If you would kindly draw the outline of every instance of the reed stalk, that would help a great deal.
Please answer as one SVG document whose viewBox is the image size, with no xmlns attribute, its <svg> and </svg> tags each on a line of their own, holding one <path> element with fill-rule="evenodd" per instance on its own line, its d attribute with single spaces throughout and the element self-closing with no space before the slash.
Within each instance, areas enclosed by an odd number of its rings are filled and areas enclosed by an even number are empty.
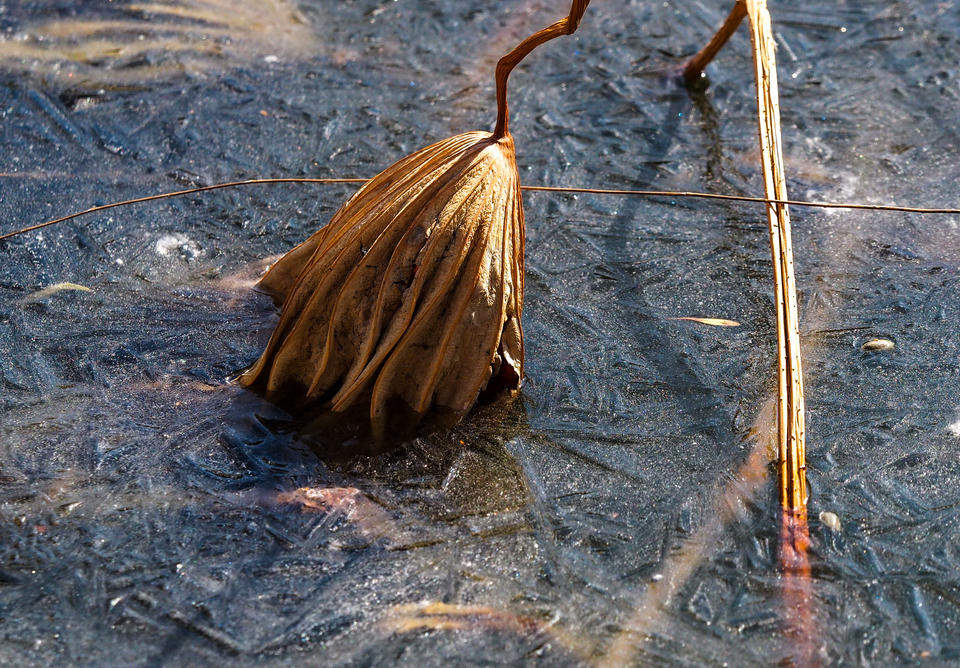
<svg viewBox="0 0 960 668">
<path fill-rule="evenodd" d="M 784 574 L 783 593 L 785 630 L 792 643 L 792 661 L 801 665 L 816 664 L 813 642 L 815 628 L 808 556 L 809 536 L 806 504 L 804 395 L 798 314 L 787 191 L 783 158 L 774 39 L 766 0 L 738 0 L 726 20 L 712 40 L 686 64 L 683 74 L 688 82 L 697 78 L 746 16 L 749 20 L 755 77 L 759 136 L 765 195 L 769 201 L 766 206 L 774 276 L 774 292 L 777 315 L 778 384 L 777 403 L 777 442 L 780 518 L 780 566 Z"/>
<path fill-rule="evenodd" d="M 786 204 L 767 204 L 767 214 L 775 281 L 775 298 L 777 313 L 778 351 L 778 452 L 780 480 L 779 499 L 784 512 L 805 525 L 807 495 L 805 475 L 804 402 L 799 326 L 789 212 Z M 759 133 L 765 192 L 768 199 L 788 200 L 783 161 L 774 39 L 765 0 L 745 0 L 744 4 L 749 17 L 756 83 Z"/>
<path fill-rule="evenodd" d="M 804 420 L 804 399 L 798 315 L 787 190 L 783 158 L 774 39 L 766 0 L 737 0 L 726 20 L 708 44 L 687 62 L 682 72 L 688 81 L 699 77 L 707 64 L 713 59 L 745 17 L 749 17 L 756 89 L 759 136 L 774 277 L 778 346 L 778 402 L 777 419 L 778 435 L 779 499 L 783 514 L 783 548 L 791 552 L 804 549 L 807 543 Z M 797 556 L 787 555 L 787 561 Z"/>
<path fill-rule="evenodd" d="M 814 622 L 808 557 L 809 535 L 806 504 L 804 395 L 797 301 L 788 205 L 782 204 L 767 204 L 767 214 L 775 279 L 778 343 L 778 445 L 779 497 L 781 512 L 780 543 L 780 564 L 785 576 L 783 590 L 786 631 L 793 643 L 793 660 L 801 665 L 815 664 L 813 650 Z M 749 19 L 755 74 L 761 152 L 766 197 L 773 199 L 788 199 L 783 160 L 774 38 L 766 0 L 744 0 Z"/>
<path fill-rule="evenodd" d="M 683 71 L 686 81 L 694 81 L 727 41 L 745 17 L 749 18 L 755 77 L 759 135 L 765 194 L 767 200 L 767 214 L 774 276 L 778 347 L 777 443 L 780 519 L 780 567 L 784 574 L 783 593 L 785 632 L 792 642 L 790 661 L 801 666 L 818 664 L 814 650 L 815 624 L 808 555 L 807 490 L 806 486 L 804 393 L 798 315 L 787 190 L 784 171 L 774 39 L 766 0 L 738 0 L 726 20 L 711 41 L 686 64 Z"/>
</svg>

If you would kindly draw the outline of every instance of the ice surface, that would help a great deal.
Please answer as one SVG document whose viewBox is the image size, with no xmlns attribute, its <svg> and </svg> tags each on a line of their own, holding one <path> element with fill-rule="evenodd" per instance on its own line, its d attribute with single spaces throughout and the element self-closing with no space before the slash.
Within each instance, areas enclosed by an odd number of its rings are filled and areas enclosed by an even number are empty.
<svg viewBox="0 0 960 668">
<path fill-rule="evenodd" d="M 756 415 L 773 389 L 775 344 L 767 231 L 759 208 L 745 205 L 532 193 L 525 196 L 528 229 L 525 326 L 528 380 L 520 401 L 486 407 L 456 428 L 383 455 L 351 458 L 313 451 L 287 415 L 225 381 L 256 358 L 276 318 L 270 303 L 247 287 L 261 259 L 286 251 L 326 221 L 352 187 L 260 186 L 116 210 L 0 243 L 0 663 L 178 664 L 591 663 L 625 639 L 637 663 L 679 665 L 773 663 L 790 654 L 777 561 L 773 485 L 744 481 Z M 279 37 L 198 51 L 223 36 L 189 37 L 184 48 L 83 57 L 85 39 L 137 40 L 117 26 L 74 38 L 78 65 L 0 55 L 0 221 L 3 231 L 106 201 L 250 176 L 366 176 L 432 140 L 493 124 L 492 67 L 501 52 L 557 16 L 556 6 L 530 2 L 297 3 L 316 39 L 309 57 Z M 808 395 L 810 518 L 833 512 L 841 529 L 811 521 L 817 651 L 826 663 L 879 664 L 960 658 L 960 495 L 955 418 L 960 387 L 960 232 L 951 218 L 796 210 L 793 216 Z M 667 74 L 710 36 L 729 3 L 624 2 L 595 2 L 577 35 L 539 50 L 512 77 L 511 105 L 521 179 L 528 183 L 760 193 L 748 36 L 739 32 L 709 71 L 710 87 L 687 92 Z M 790 190 L 803 197 L 957 206 L 960 159 L 957 129 L 960 15 L 952 3 L 773 3 Z M 55 19 L 145 21 L 118 3 L 0 0 L 0 45 Z M 721 329 L 674 317 L 727 317 L 743 324 Z M 897 341 L 893 351 L 861 351 L 872 337 Z M 91 288 L 26 297 L 64 281 Z"/>
</svg>

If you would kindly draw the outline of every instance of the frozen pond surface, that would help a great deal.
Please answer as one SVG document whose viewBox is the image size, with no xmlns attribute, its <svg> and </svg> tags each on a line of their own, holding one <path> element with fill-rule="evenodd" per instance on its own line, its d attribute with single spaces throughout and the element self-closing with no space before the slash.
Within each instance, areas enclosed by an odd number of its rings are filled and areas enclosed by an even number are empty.
<svg viewBox="0 0 960 668">
<path fill-rule="evenodd" d="M 314 452 L 280 411 L 223 380 L 256 358 L 276 318 L 269 301 L 248 291 L 262 259 L 287 250 L 325 222 L 351 191 L 351 186 L 262 186 L 116 210 L 0 243 L 0 662 L 160 665 L 284 663 L 594 663 L 618 642 L 639 662 L 672 665 L 771 663 L 792 655 L 777 567 L 775 487 L 750 477 L 758 416 L 773 390 L 775 337 L 767 234 L 761 208 L 752 205 L 527 193 L 527 382 L 520 400 L 486 407 L 454 429 L 384 455 L 354 458 Z M 399 2 L 160 0 L 149 15 L 122 2 L 0 0 L 0 229 L 5 230 L 116 199 L 252 176 L 369 176 L 428 142 L 493 123 L 492 69 L 499 54 L 567 9 L 546 0 Z M 960 219 L 794 209 L 793 218 L 808 392 L 808 448 L 816 652 L 824 662 L 867 664 L 960 659 Z M 731 3 L 608 0 L 590 8 L 578 35 L 542 47 L 512 77 L 512 127 L 524 183 L 760 193 L 748 34 L 742 29 L 709 70 L 710 87 L 691 92 L 665 76 L 710 37 Z M 952 2 L 771 2 L 777 40 L 788 178 L 796 197 L 957 207 L 960 197 L 960 11 Z M 674 317 L 729 317 L 741 326 L 717 329 Z M 865 340 L 892 339 L 893 351 L 862 351 Z M 64 281 L 89 288 L 41 291 Z"/>
</svg>

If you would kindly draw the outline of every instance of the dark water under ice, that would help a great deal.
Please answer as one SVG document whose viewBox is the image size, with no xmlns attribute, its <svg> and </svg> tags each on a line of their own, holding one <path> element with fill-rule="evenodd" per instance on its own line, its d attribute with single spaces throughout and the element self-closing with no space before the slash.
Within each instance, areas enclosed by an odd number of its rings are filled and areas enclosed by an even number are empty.
<svg viewBox="0 0 960 668">
<path fill-rule="evenodd" d="M 772 282 L 765 222 L 755 205 L 527 193 L 527 382 L 519 401 L 487 407 L 453 429 L 384 455 L 345 459 L 319 455 L 291 431 L 285 414 L 223 380 L 255 359 L 276 318 L 271 304 L 248 289 L 261 259 L 286 251 L 327 220 L 352 187 L 265 186 L 115 210 L 0 243 L 0 662 L 152 665 L 334 663 L 597 663 L 616 645 L 642 665 L 770 664 L 796 655 L 797 639 L 788 637 L 778 562 L 774 484 L 744 478 L 761 408 L 774 391 Z M 116 199 L 252 176 L 368 176 L 430 141 L 493 123 L 491 70 L 499 53 L 560 14 L 559 4 L 539 0 L 403 2 L 288 0 L 159 0 L 148 14 L 120 3 L 0 0 L 0 231 Z M 806 359 L 814 653 L 823 663 L 870 664 L 960 660 L 960 217 L 794 209 L 794 235 Z M 689 91 L 666 75 L 710 37 L 731 3 L 605 0 L 589 10 L 579 34 L 540 49 L 514 76 L 510 100 L 523 182 L 761 194 L 748 38 L 743 28 L 709 71 L 709 88 Z M 797 197 L 956 206 L 960 200 L 960 10 L 953 2 L 773 2 L 790 192 Z M 674 317 L 729 317 L 742 325 L 718 329 Z M 860 345 L 877 336 L 896 342 L 893 351 L 863 352 Z M 89 288 L 41 291 L 64 281 Z"/>
</svg>

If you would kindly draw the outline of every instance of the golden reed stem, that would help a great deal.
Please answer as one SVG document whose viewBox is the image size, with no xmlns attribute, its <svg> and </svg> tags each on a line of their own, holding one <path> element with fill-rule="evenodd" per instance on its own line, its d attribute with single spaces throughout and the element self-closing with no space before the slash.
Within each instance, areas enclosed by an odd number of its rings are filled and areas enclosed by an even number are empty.
<svg viewBox="0 0 960 668">
<path fill-rule="evenodd" d="M 778 342 L 777 450 L 778 460 L 780 520 L 780 566 L 784 576 L 782 592 L 787 636 L 791 639 L 791 662 L 795 665 L 815 665 L 819 663 L 815 650 L 816 628 L 808 551 L 809 544 L 805 452 L 804 395 L 798 315 L 787 192 L 783 161 L 775 46 L 766 0 L 738 0 L 726 20 L 711 41 L 686 64 L 682 73 L 688 82 L 695 80 L 723 46 L 745 17 L 749 17 L 755 75 L 760 145 L 766 198 L 768 222 L 775 281 Z"/>
<path fill-rule="evenodd" d="M 804 392 L 797 303 L 789 212 L 786 204 L 769 204 L 767 208 L 770 239 L 775 278 L 775 297 L 777 308 L 778 354 L 778 396 L 777 415 L 780 518 L 780 565 L 784 575 L 782 589 L 785 632 L 790 641 L 791 661 L 794 665 L 810 666 L 818 664 L 815 648 L 816 629 L 810 567 L 807 551 L 809 546 L 805 452 Z M 783 160 L 774 36 L 765 0 L 744 0 L 750 27 L 755 74 L 761 152 L 766 196 L 772 199 L 788 199 Z"/>
<path fill-rule="evenodd" d="M 778 449 L 780 473 L 780 502 L 785 510 L 805 513 L 807 496 L 805 476 L 804 401 L 798 313 L 788 205 L 772 204 L 767 206 L 768 222 L 775 279 L 775 296 L 777 312 L 779 389 L 778 396 Z M 770 199 L 788 200 L 783 161 L 774 41 L 765 0 L 744 0 L 749 15 L 756 79 L 760 145 L 766 196 Z"/>
</svg>

